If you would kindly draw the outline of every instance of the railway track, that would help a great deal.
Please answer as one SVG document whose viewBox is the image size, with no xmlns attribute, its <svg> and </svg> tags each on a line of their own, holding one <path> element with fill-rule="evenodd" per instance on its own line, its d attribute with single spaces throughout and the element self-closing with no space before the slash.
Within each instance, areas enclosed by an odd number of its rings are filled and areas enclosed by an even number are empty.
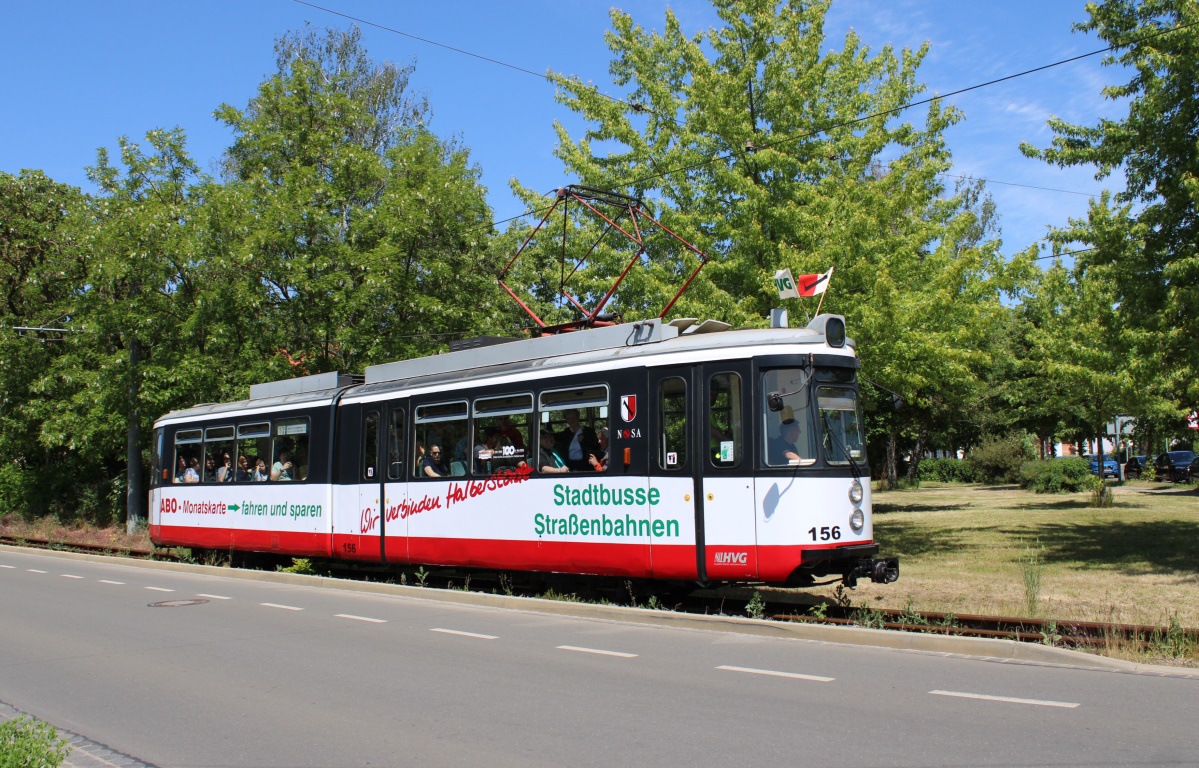
<svg viewBox="0 0 1199 768">
<path fill-rule="evenodd" d="M 1008 617 L 875 608 L 860 608 L 821 601 L 804 594 L 770 594 L 765 602 L 744 595 L 754 588 L 740 587 L 694 591 L 660 599 L 653 594 L 655 585 L 639 585 L 612 579 L 610 585 L 576 599 L 602 598 L 611 602 L 701 614 L 755 616 L 776 621 L 869 627 L 897 631 L 1010 640 L 1049 644 L 1059 647 L 1101 649 L 1106 647 L 1145 648 L 1171 640 L 1199 648 L 1199 629 L 1021 617 Z M 455 570 L 424 572 L 408 570 L 402 583 L 419 584 L 431 589 L 460 587 L 473 584 L 487 590 L 531 597 L 545 596 L 545 585 L 535 580 L 521 584 L 493 573 L 467 573 Z M 188 561 L 172 549 L 136 549 L 0 535 L 1 544 L 163 561 Z M 395 570 L 350 568 L 336 570 L 339 578 L 370 580 L 399 577 Z M 577 594 L 550 587 L 557 597 Z"/>
</svg>

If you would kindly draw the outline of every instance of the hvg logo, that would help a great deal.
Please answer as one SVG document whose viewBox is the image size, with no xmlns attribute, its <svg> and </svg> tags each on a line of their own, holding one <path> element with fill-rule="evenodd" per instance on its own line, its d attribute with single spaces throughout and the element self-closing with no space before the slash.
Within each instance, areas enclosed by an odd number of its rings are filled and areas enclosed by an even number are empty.
<svg viewBox="0 0 1199 768">
<path fill-rule="evenodd" d="M 747 564 L 748 558 L 748 553 L 744 551 L 739 552 L 718 552 L 714 553 L 714 564 L 734 564 L 743 565 Z"/>
</svg>

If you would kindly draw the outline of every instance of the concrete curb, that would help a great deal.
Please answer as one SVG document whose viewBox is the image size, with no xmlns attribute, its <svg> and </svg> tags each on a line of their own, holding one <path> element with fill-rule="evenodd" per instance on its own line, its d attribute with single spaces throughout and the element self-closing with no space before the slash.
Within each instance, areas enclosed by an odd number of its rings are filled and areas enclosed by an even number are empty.
<svg viewBox="0 0 1199 768">
<path fill-rule="evenodd" d="M 373 582 L 352 581 L 330 577 L 145 560 L 0 545 L 3 550 L 157 570 L 166 570 L 280 584 L 291 584 L 528 612 L 660 626 L 873 647 L 1021 663 L 1057 665 L 1089 669 L 1199 679 L 1199 669 L 1142 664 L 1065 649 L 1008 640 L 963 637 L 844 626 L 767 621 L 731 616 L 712 616 L 628 607 L 437 589 Z"/>
</svg>

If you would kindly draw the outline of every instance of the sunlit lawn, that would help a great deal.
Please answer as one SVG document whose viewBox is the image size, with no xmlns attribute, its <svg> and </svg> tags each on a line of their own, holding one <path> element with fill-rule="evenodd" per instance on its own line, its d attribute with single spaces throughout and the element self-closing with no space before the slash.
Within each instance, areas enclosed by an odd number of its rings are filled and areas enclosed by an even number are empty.
<svg viewBox="0 0 1199 768">
<path fill-rule="evenodd" d="M 888 586 L 863 583 L 851 594 L 855 605 L 904 609 L 910 603 L 919 610 L 1014 616 L 1029 616 L 1025 573 L 1029 556 L 1038 551 L 1042 561 L 1036 614 L 1046 618 L 1167 625 L 1173 615 L 1186 627 L 1199 627 L 1199 492 L 1192 486 L 1137 482 L 1114 488 L 1116 506 L 1100 510 L 1089 506 L 1089 495 L 1037 495 L 1014 486 L 997 487 L 926 483 L 920 488 L 874 493 L 875 534 L 884 555 L 901 558 L 901 580 Z"/>
</svg>

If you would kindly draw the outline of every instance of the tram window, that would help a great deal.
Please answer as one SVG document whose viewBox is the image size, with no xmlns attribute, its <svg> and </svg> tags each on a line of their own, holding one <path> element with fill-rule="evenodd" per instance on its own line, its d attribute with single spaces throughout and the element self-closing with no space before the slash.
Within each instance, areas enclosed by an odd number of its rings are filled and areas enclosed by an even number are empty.
<svg viewBox="0 0 1199 768">
<path fill-rule="evenodd" d="M 660 433 L 658 437 L 658 462 L 659 468 L 670 471 L 679 471 L 684 468 L 687 458 L 687 412 L 686 381 L 680 377 L 663 378 L 659 383 L 658 400 Z"/>
<path fill-rule="evenodd" d="M 419 405 L 414 408 L 414 421 L 416 436 L 415 448 L 418 477 L 423 479 L 466 475 L 470 450 L 468 439 L 468 410 L 466 401 L 451 402 Z"/>
<path fill-rule="evenodd" d="M 175 434 L 175 459 L 173 464 L 172 477 L 172 483 L 200 483 L 202 445 L 203 435 L 202 430 L 193 429 L 191 430 L 178 430 Z"/>
<path fill-rule="evenodd" d="M 816 455 L 815 435 L 812 429 L 808 391 L 808 376 L 801 368 L 766 370 L 762 375 L 762 417 L 765 465 L 778 467 L 814 464 Z M 774 399 L 778 402 L 779 410 L 771 410 L 768 404 Z"/>
<path fill-rule="evenodd" d="M 473 407 L 475 438 L 473 460 L 474 474 L 487 475 L 527 465 L 527 447 L 529 443 L 529 429 L 532 421 L 533 399 L 532 394 L 522 394 L 476 399 Z"/>
<path fill-rule="evenodd" d="M 814 371 L 817 382 L 829 382 L 846 384 L 854 382 L 855 376 L 855 370 L 851 368 L 828 367 L 830 368 L 818 368 Z"/>
<path fill-rule="evenodd" d="M 741 463 L 742 447 L 741 378 L 737 373 L 718 373 L 709 379 L 709 457 L 713 466 L 722 467 L 735 467 Z"/>
<path fill-rule="evenodd" d="M 369 411 L 365 417 L 363 431 L 364 439 L 362 457 L 362 470 L 361 477 L 365 480 L 378 480 L 377 466 L 378 456 L 379 424 L 380 415 L 378 411 Z"/>
<path fill-rule="evenodd" d="M 403 479 L 403 463 L 406 453 L 404 447 L 404 413 L 403 409 L 395 408 L 391 412 L 388 435 L 388 479 L 393 480 Z"/>
<path fill-rule="evenodd" d="M 221 483 L 232 482 L 234 477 L 235 441 L 235 429 L 231 426 L 210 427 L 205 430 L 205 455 L 202 481 L 206 483 Z"/>
<path fill-rule="evenodd" d="M 270 479 L 270 445 L 271 431 L 269 421 L 251 424 L 241 425 L 237 428 L 237 469 L 235 473 L 235 482 L 264 482 Z"/>
<path fill-rule="evenodd" d="M 270 466 L 270 480 L 286 482 L 307 480 L 308 471 L 309 421 L 307 417 L 274 421 L 273 431 L 272 462 Z"/>
<path fill-rule="evenodd" d="M 165 430 L 160 427 L 155 432 L 155 436 L 152 457 L 151 486 L 154 487 L 161 485 L 168 479 L 169 469 L 162 466 L 165 435 Z"/>
<path fill-rule="evenodd" d="M 601 448 L 597 433 L 608 428 L 608 387 L 601 385 L 595 386 L 542 392 L 539 399 L 540 429 L 554 432 L 554 447 L 571 472 L 585 472 L 602 471 L 606 464 L 606 452 Z"/>
<path fill-rule="evenodd" d="M 825 460 L 831 464 L 847 464 L 851 461 L 862 461 L 864 456 L 862 430 L 857 394 L 853 389 L 841 387 L 822 386 L 817 389 L 817 402 L 821 419 L 821 431 Z"/>
</svg>

